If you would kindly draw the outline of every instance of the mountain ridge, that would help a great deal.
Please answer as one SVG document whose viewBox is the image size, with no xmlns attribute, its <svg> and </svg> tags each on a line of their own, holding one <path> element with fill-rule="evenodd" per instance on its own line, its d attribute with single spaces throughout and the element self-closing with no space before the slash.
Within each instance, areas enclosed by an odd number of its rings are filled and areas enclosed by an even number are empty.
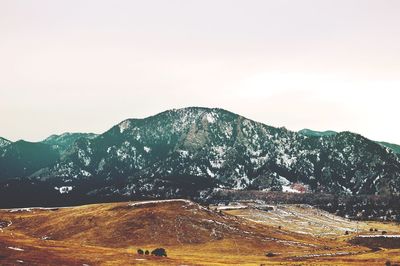
<svg viewBox="0 0 400 266">
<path fill-rule="evenodd" d="M 305 128 L 303 129 L 298 131 L 298 133 L 299 133 L 306 136 L 312 137 L 316 137 L 331 136 L 337 134 L 338 132 L 330 130 L 322 131 L 317 131 Z"/>
<path fill-rule="evenodd" d="M 298 133 L 309 137 L 321 137 L 334 135 L 339 133 L 338 132 L 331 130 L 321 131 L 317 131 L 310 129 L 304 128 L 306 129 L 299 130 Z M 400 154 L 400 145 L 395 144 L 383 141 L 374 141 L 382 146 L 388 148 L 397 154 Z"/>
</svg>

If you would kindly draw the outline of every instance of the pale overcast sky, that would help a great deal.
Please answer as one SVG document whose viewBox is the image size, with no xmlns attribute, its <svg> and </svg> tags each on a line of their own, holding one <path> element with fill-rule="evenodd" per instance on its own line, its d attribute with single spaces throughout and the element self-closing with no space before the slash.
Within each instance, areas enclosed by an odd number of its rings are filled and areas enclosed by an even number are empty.
<svg viewBox="0 0 400 266">
<path fill-rule="evenodd" d="M 22 139 L 37 141 L 51 134 L 72 131 L 101 133 L 125 118 L 142 118 L 168 109 L 192 106 L 220 107 L 273 126 L 284 126 L 293 130 L 308 128 L 319 130 L 348 130 L 362 134 L 372 139 L 400 143 L 399 105 L 400 85 L 400 1 L 369 0 L 277 0 L 273 1 L 231 0 L 194 1 L 186 0 L 106 1 L 38 0 L 34 1 L 0 0 L 0 136 L 13 140 Z"/>
</svg>

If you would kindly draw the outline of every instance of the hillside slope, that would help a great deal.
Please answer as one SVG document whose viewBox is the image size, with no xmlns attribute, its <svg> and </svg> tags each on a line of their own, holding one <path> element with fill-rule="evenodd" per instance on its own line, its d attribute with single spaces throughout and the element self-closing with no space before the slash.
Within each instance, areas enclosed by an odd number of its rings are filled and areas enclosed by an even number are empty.
<svg viewBox="0 0 400 266">
<path fill-rule="evenodd" d="M 352 245 L 346 241 L 352 236 L 320 237 L 294 232 L 284 224 L 273 224 L 269 225 L 253 221 L 203 207 L 191 201 L 178 199 L 173 200 L 130 202 L 88 205 L 76 207 L 43 209 L 35 208 L 0 210 L 0 258 L 3 265 L 13 265 L 21 263 L 28 265 L 164 265 L 258 265 L 262 264 L 273 265 L 284 263 L 291 265 L 325 265 L 329 264 L 344 265 L 378 262 L 382 265 L 388 257 L 386 252 L 377 253 L 365 247 Z M 151 256 L 137 255 L 137 249 L 152 250 L 159 247 L 166 248 L 168 258 L 158 258 Z M 311 219 L 319 219 L 318 215 L 310 211 Z M 267 258 L 266 253 L 274 254 Z M 399 255 L 398 249 L 392 251 Z"/>
<path fill-rule="evenodd" d="M 183 244 L 202 244 L 225 239 L 250 239 L 254 244 L 258 241 L 274 242 L 274 245 L 283 247 L 287 244 L 271 239 L 274 238 L 291 241 L 299 241 L 298 246 L 302 247 L 301 241 L 306 237 L 294 234 L 289 236 L 272 228 L 263 226 L 259 227 L 234 216 L 226 215 L 207 209 L 191 201 L 179 200 L 167 200 L 109 204 L 87 205 L 73 208 L 27 209 L 15 209 L 10 212 L 1 214 L 3 220 L 12 221 L 12 229 L 22 231 L 32 237 L 60 241 L 74 241 L 92 245 L 108 247 L 127 247 L 131 245 L 150 245 L 155 243 L 167 246 Z M 17 213 L 20 218 L 14 219 Z"/>
</svg>

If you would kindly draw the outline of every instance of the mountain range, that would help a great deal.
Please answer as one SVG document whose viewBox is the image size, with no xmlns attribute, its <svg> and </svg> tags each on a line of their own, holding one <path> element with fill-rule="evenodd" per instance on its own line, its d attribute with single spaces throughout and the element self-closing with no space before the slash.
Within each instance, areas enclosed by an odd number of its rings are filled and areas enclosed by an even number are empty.
<svg viewBox="0 0 400 266">
<path fill-rule="evenodd" d="M 10 196 L 23 193 L 28 197 L 64 197 L 66 193 L 82 197 L 98 196 L 139 197 L 173 197 L 196 193 L 200 195 L 206 191 L 219 188 L 266 190 L 296 192 L 303 191 L 359 195 L 363 194 L 398 195 L 400 191 L 400 163 L 399 146 L 383 142 L 375 142 L 355 133 L 330 131 L 320 132 L 307 129 L 296 132 L 259 123 L 228 111 L 216 108 L 191 107 L 187 108 L 169 110 L 144 119 L 127 119 L 100 135 L 85 133 L 67 133 L 60 135 L 53 135 L 38 143 L 23 141 L 11 142 L 0 137 L 0 191 Z"/>
</svg>

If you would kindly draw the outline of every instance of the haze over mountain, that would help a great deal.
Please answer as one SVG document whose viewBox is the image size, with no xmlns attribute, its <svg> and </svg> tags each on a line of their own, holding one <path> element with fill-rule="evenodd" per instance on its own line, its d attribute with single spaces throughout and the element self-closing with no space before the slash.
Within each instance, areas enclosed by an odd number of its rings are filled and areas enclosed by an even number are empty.
<svg viewBox="0 0 400 266">
<path fill-rule="evenodd" d="M 360 135 L 349 132 L 317 134 L 311 131 L 293 132 L 283 128 L 276 128 L 262 124 L 222 109 L 191 107 L 182 109 L 174 109 L 143 119 L 128 119 L 114 126 L 103 134 L 64 134 L 60 136 L 51 136 L 42 142 L 34 143 L 22 141 L 7 144 L 0 149 L 0 178 L 2 185 L 1 189 L 10 193 L 23 182 L 25 189 L 29 191 L 32 184 L 46 187 L 46 191 L 54 197 L 60 192 L 53 188 L 71 187 L 72 191 L 84 197 L 91 195 L 112 195 L 134 197 L 171 197 L 197 194 L 215 188 L 249 189 L 283 191 L 293 191 L 294 183 L 304 191 L 349 194 L 398 194 L 400 190 L 400 158 L 394 151 Z"/>
</svg>

